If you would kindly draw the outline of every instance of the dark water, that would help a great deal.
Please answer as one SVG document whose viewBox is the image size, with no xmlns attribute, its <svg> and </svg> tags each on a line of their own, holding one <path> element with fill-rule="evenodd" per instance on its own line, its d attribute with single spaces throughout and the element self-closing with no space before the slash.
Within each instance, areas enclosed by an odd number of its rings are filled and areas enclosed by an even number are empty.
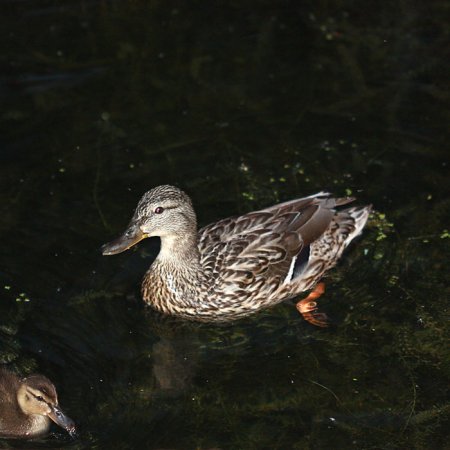
<svg viewBox="0 0 450 450">
<path fill-rule="evenodd" d="M 62 407 L 79 424 L 80 438 L 73 442 L 57 428 L 48 438 L 28 444 L 0 439 L 0 448 L 159 449 L 446 449 L 450 422 L 449 278 L 450 246 L 449 119 L 449 6 L 447 1 L 415 2 L 264 2 L 50 1 L 4 0 L 0 7 L 0 100 L 0 235 L 0 362 L 23 373 L 43 372 L 56 383 Z M 116 257 L 101 257 L 99 247 L 123 230 L 142 192 L 162 183 L 175 183 L 191 194 L 201 223 L 322 190 L 356 195 L 361 204 L 372 203 L 377 211 L 362 237 L 329 276 L 320 308 L 333 318 L 336 326 L 323 330 L 304 323 L 291 305 L 284 304 L 228 326 L 186 323 L 158 316 L 144 307 L 139 296 L 140 279 L 158 251 L 158 242 L 144 242 L 135 250 Z"/>
</svg>

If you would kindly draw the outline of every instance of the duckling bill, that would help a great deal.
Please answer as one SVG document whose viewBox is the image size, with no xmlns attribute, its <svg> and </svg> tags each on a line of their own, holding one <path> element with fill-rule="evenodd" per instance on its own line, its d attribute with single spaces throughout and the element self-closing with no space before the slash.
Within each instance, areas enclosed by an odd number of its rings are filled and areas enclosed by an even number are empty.
<svg viewBox="0 0 450 450">
<path fill-rule="evenodd" d="M 52 382 L 44 376 L 37 374 L 22 378 L 4 368 L 0 368 L 0 437 L 28 439 L 44 436 L 48 431 L 52 421 L 67 431 L 72 438 L 76 436 L 75 423 L 60 409 L 56 390 Z"/>
<path fill-rule="evenodd" d="M 304 301 L 298 302 L 297 308 L 309 322 L 324 326 L 323 316 L 316 312 L 316 299 L 323 291 L 323 285 L 319 282 L 326 272 L 335 265 L 350 242 L 362 232 L 370 212 L 371 206 L 340 208 L 355 200 L 349 197 L 333 198 L 330 193 L 322 192 L 306 197 L 292 200 L 239 216 L 224 219 L 198 230 L 196 215 L 190 198 L 185 192 L 173 186 L 163 185 L 154 188 L 143 195 L 124 234 L 102 248 L 104 256 L 122 252 L 145 238 L 158 236 L 161 240 L 161 250 L 142 281 L 142 295 L 145 302 L 160 312 L 200 321 L 226 321 L 240 318 L 294 297 L 305 291 L 315 289 Z"/>
</svg>

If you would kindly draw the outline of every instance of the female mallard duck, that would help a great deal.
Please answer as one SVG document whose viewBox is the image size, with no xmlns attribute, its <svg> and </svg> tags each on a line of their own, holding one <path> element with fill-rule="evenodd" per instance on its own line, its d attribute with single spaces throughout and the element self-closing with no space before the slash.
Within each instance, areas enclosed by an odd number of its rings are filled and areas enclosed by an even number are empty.
<svg viewBox="0 0 450 450">
<path fill-rule="evenodd" d="M 116 240 L 102 247 L 103 255 L 110 255 L 120 253 L 147 237 L 159 236 L 161 240 L 161 251 L 143 278 L 142 293 L 145 302 L 163 313 L 204 321 L 226 321 L 236 319 L 291 298 L 304 291 L 317 287 L 307 298 L 297 303 L 297 307 L 307 320 L 317 325 L 326 326 L 325 316 L 316 312 L 316 299 L 323 290 L 323 283 L 316 285 L 327 270 L 334 266 L 345 248 L 363 229 L 370 211 L 370 206 L 337 210 L 336 207 L 350 203 L 354 198 L 331 198 L 329 193 L 322 192 L 304 198 L 292 200 L 240 216 L 223 219 L 197 231 L 196 215 L 188 195 L 176 187 L 166 185 L 157 187 L 145 193 L 139 202 L 126 232 Z"/>
<path fill-rule="evenodd" d="M 75 437 L 75 426 L 72 420 L 63 413 L 59 406 L 56 390 L 51 381 L 42 375 L 36 374 L 21 379 L 15 374 L 0 367 L 0 437 L 29 439 L 41 436 L 47 433 L 51 423 L 50 419 L 60 426 L 68 431 L 71 436 Z"/>
</svg>

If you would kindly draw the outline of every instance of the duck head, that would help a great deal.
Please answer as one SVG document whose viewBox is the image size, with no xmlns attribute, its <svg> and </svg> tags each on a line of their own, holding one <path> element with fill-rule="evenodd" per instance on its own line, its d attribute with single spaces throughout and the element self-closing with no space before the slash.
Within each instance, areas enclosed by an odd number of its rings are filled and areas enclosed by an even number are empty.
<svg viewBox="0 0 450 450">
<path fill-rule="evenodd" d="M 117 239 L 102 246 L 102 251 L 103 255 L 111 255 L 123 252 L 136 244 L 143 239 L 156 236 L 161 238 L 162 244 L 188 237 L 196 236 L 197 222 L 195 213 L 189 196 L 181 190 L 173 186 L 163 185 L 154 188 L 143 195 L 139 202 L 132 218 L 125 232 Z"/>
<path fill-rule="evenodd" d="M 67 416 L 63 412 L 59 406 L 55 387 L 49 379 L 42 375 L 32 375 L 22 379 L 17 394 L 17 399 L 20 407 L 24 414 L 28 416 L 33 415 L 38 415 L 45 416 L 49 418 L 58 425 L 66 430 L 72 438 L 76 436 L 76 431 L 74 422 Z"/>
</svg>

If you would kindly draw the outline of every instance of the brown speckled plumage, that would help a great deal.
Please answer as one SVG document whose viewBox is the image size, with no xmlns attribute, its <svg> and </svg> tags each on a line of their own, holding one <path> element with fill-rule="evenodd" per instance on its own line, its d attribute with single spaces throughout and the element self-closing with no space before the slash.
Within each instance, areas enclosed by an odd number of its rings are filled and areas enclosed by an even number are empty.
<svg viewBox="0 0 450 450">
<path fill-rule="evenodd" d="M 240 216 L 224 219 L 203 228 L 197 232 L 196 217 L 189 197 L 179 189 L 171 186 L 159 186 L 149 191 L 142 197 L 126 232 L 115 241 L 103 247 L 103 254 L 113 254 L 121 252 L 146 237 L 157 236 L 161 237 L 161 251 L 145 275 L 142 285 L 142 293 L 144 301 L 160 312 L 198 320 L 221 321 L 237 319 L 295 296 L 314 287 L 328 269 L 334 266 L 345 248 L 361 231 L 368 218 L 370 207 L 335 209 L 350 202 L 353 198 L 334 198 L 323 192 L 304 198 L 293 200 Z"/>
</svg>

